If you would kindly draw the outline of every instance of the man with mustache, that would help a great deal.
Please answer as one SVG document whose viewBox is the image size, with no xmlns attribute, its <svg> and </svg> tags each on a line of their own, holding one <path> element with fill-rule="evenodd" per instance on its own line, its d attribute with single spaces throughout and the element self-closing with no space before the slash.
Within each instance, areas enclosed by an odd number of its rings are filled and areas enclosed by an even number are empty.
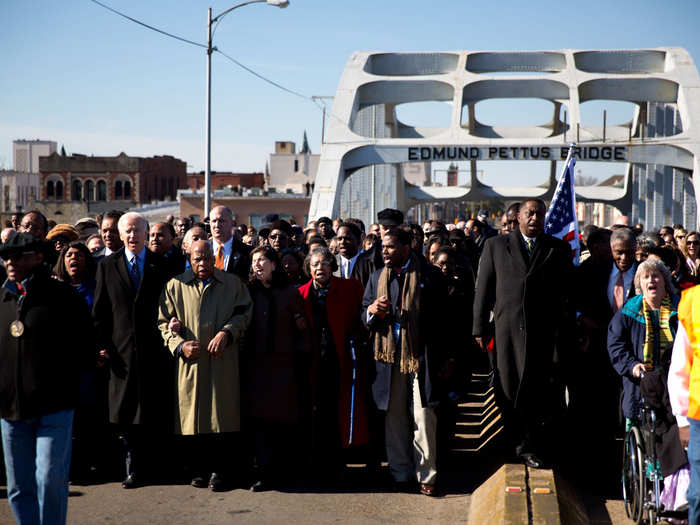
<svg viewBox="0 0 700 525">
<path fill-rule="evenodd" d="M 493 311 L 495 330 L 494 339 L 495 355 L 496 389 L 504 415 L 504 426 L 514 453 L 529 466 L 538 468 L 544 465 L 542 455 L 550 450 L 552 444 L 547 442 L 556 426 L 556 419 L 564 405 L 563 389 L 560 385 L 557 365 L 570 325 L 567 285 L 572 266 L 570 251 L 567 243 L 544 233 L 545 204 L 541 199 L 524 201 L 520 208 L 518 229 L 508 234 L 493 237 L 484 242 L 484 250 L 480 260 L 475 292 L 473 332 L 478 344 L 486 351 L 490 334 L 490 316 Z"/>
<path fill-rule="evenodd" d="M 248 290 L 238 277 L 215 268 L 213 254 L 210 243 L 204 239 L 192 243 L 190 250 L 190 269 L 169 281 L 160 299 L 158 323 L 163 340 L 175 358 L 177 387 L 175 407 L 175 433 L 184 436 L 183 447 L 192 462 L 193 472 L 192 485 L 199 488 L 208 487 L 216 492 L 228 486 L 226 476 L 232 474 L 226 465 L 237 447 L 233 440 L 240 430 L 240 395 L 239 344 L 252 316 L 252 304 Z M 177 325 L 169 324 L 173 318 L 177 319 Z"/>
</svg>

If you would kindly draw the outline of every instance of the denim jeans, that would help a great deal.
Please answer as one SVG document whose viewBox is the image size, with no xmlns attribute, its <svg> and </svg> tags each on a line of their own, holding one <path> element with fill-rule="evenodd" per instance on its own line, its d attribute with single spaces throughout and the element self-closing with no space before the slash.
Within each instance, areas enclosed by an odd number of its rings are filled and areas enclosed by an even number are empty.
<svg viewBox="0 0 700 525">
<path fill-rule="evenodd" d="M 17 523 L 21 525 L 52 524 L 64 525 L 66 521 L 68 494 L 69 472 L 71 454 L 73 410 L 67 410 L 19 421 L 0 420 L 6 469 L 8 500 Z"/>
<path fill-rule="evenodd" d="M 688 418 L 690 426 L 690 436 L 688 450 L 688 458 L 690 466 L 690 482 L 687 493 L 687 498 L 689 506 L 689 524 L 695 524 L 700 523 L 700 420 Z"/>
</svg>

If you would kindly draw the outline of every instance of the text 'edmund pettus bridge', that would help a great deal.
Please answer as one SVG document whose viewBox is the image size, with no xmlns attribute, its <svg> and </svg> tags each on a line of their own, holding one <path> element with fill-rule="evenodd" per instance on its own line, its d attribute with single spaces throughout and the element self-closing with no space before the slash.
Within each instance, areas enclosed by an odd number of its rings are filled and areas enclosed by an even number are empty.
<svg viewBox="0 0 700 525">
<path fill-rule="evenodd" d="M 407 147 L 407 157 L 409 161 L 439 161 L 482 160 L 566 160 L 569 150 L 569 146 L 497 146 L 483 147 L 463 145 L 459 146 L 431 146 Z M 580 160 L 617 161 L 627 161 L 627 146 L 607 146 L 591 145 L 573 147 L 573 155 Z"/>
</svg>

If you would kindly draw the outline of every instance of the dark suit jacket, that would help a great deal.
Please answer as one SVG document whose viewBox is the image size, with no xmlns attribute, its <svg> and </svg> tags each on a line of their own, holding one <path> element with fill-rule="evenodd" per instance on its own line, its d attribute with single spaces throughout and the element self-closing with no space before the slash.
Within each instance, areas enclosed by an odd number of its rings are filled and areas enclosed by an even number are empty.
<svg viewBox="0 0 700 525">
<path fill-rule="evenodd" d="M 250 253 L 253 250 L 249 246 L 239 241 L 234 237 L 232 241 L 232 251 L 225 271 L 237 275 L 244 283 L 248 282 L 251 264 Z"/>
<path fill-rule="evenodd" d="M 572 346 L 573 357 L 567 380 L 570 396 L 569 410 L 579 418 L 588 418 L 595 414 L 599 426 L 615 426 L 618 418 L 617 400 L 620 388 L 620 378 L 611 363 L 608 351 L 608 329 L 613 317 L 613 311 L 607 295 L 610 276 L 614 265 L 612 261 L 602 263 L 589 258 L 574 270 L 574 280 L 575 292 L 573 296 L 575 310 L 581 314 L 579 338 L 586 347 Z M 594 324 L 592 331 L 581 322 L 586 318 Z M 635 295 L 634 285 L 632 285 L 625 300 L 626 301 Z M 591 382 L 590 377 L 596 377 L 596 382 Z"/>
<path fill-rule="evenodd" d="M 98 348 L 106 348 L 110 357 L 109 409 L 111 422 L 119 424 L 144 424 L 162 425 L 172 420 L 171 396 L 173 375 L 171 354 L 165 349 L 157 326 L 158 306 L 161 293 L 169 277 L 163 258 L 146 250 L 143 276 L 138 290 L 134 290 L 129 274 L 128 266 L 123 249 L 103 259 L 98 266 L 93 314 L 98 342 Z"/>
<path fill-rule="evenodd" d="M 600 327 L 602 339 L 606 339 L 608 325 L 614 314 L 607 295 L 610 276 L 613 269 L 614 261 L 602 264 L 590 258 L 574 269 L 574 280 L 576 292 L 573 299 L 577 311 L 594 321 Z M 633 284 L 624 300 L 626 301 L 636 295 Z"/>
<path fill-rule="evenodd" d="M 489 318 L 493 310 L 495 326 L 496 369 L 505 398 L 517 408 L 547 414 L 552 411 L 547 402 L 558 403 L 558 391 L 555 386 L 557 350 L 561 353 L 569 346 L 563 344 L 571 329 L 572 319 L 569 301 L 569 292 L 572 264 L 569 245 L 563 241 L 544 234 L 537 238 L 532 256 L 529 257 L 521 234 L 519 230 L 509 234 L 492 237 L 485 242 L 477 277 L 474 307 L 473 336 L 488 336 Z"/>
<path fill-rule="evenodd" d="M 174 247 L 163 257 L 169 278 L 177 276 L 185 271 L 186 261 L 185 256 L 179 248 Z"/>
<path fill-rule="evenodd" d="M 435 406 L 441 399 L 441 385 L 439 374 L 450 349 L 446 345 L 444 325 L 447 308 L 447 287 L 440 271 L 432 265 L 424 264 L 415 256 L 410 264 L 420 264 L 421 305 L 420 303 L 419 349 L 423 352 L 419 358 L 420 366 L 418 376 L 420 387 L 421 400 L 424 406 Z M 392 364 L 375 361 L 376 374 L 372 389 L 375 402 L 380 410 L 387 410 L 390 396 Z M 370 339 L 369 350 L 373 352 L 373 342 L 377 326 L 381 323 L 393 322 L 393 315 L 380 319 L 375 317 L 370 324 L 367 320 L 367 309 L 376 300 L 378 283 L 381 268 L 372 274 L 364 292 L 362 318 L 370 330 Z M 396 311 L 400 289 L 397 279 L 393 274 L 389 284 L 389 293 L 392 304 L 392 312 Z M 449 342 L 454 345 L 455 341 Z"/>
<path fill-rule="evenodd" d="M 358 255 L 350 275 L 350 277 L 356 279 L 362 283 L 363 287 L 365 286 L 371 275 L 374 271 L 374 265 L 369 257 L 366 256 L 366 253 L 362 253 Z M 336 260 L 339 268 L 332 274 L 336 277 L 341 277 L 340 269 L 341 265 L 341 256 L 336 254 Z"/>
</svg>

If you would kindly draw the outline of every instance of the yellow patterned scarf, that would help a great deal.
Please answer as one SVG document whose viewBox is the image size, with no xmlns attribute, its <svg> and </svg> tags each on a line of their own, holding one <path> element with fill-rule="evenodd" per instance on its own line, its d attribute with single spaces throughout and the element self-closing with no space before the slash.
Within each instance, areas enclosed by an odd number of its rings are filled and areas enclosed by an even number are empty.
<svg viewBox="0 0 700 525">
<path fill-rule="evenodd" d="M 651 308 L 647 305 L 646 301 L 642 301 L 643 305 L 643 311 L 646 327 L 646 333 L 643 351 L 644 362 L 646 371 L 652 371 L 654 366 L 660 364 L 654 362 L 654 355 L 656 354 L 660 363 L 664 354 L 671 346 L 673 342 L 673 334 L 669 322 L 672 311 L 671 301 L 668 295 L 662 300 L 661 306 L 658 311 L 658 319 Z"/>
</svg>

